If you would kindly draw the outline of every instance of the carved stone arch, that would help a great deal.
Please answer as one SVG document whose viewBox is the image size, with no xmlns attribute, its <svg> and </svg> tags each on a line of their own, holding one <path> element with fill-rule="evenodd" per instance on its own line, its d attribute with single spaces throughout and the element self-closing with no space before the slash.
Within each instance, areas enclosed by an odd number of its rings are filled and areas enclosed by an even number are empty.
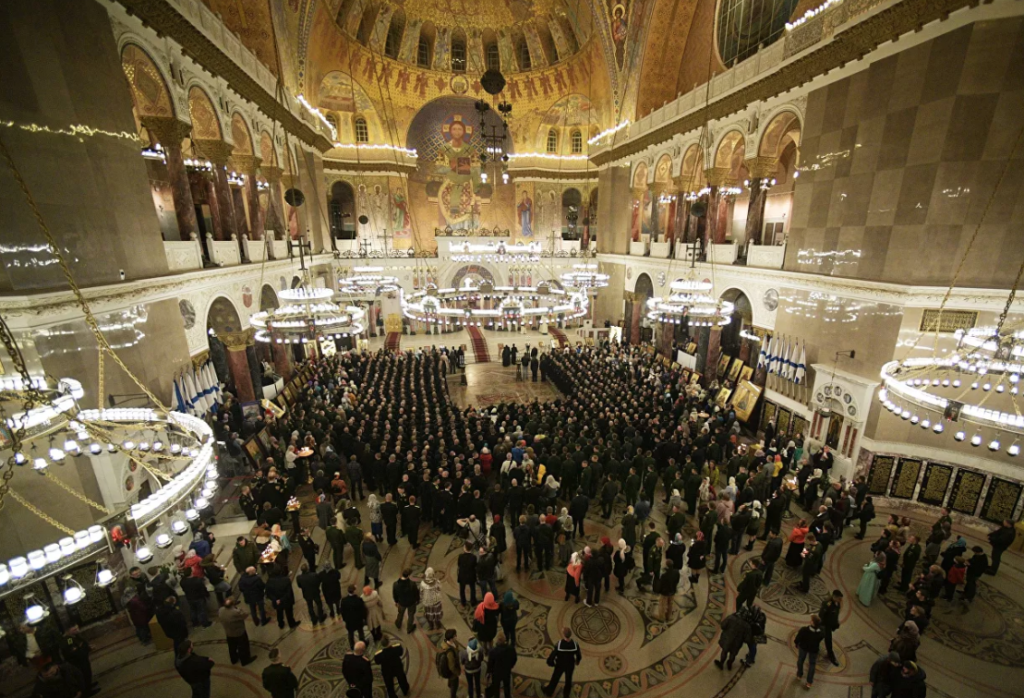
<svg viewBox="0 0 1024 698">
<path fill-rule="evenodd" d="M 631 179 L 631 186 L 634 188 L 644 188 L 647 186 L 649 177 L 649 167 L 646 161 L 640 161 L 634 169 Z"/>
<path fill-rule="evenodd" d="M 219 334 L 231 332 L 240 332 L 242 328 L 241 314 L 235 303 L 230 297 L 223 295 L 218 295 L 211 300 L 205 311 L 207 329 Z"/>
<path fill-rule="evenodd" d="M 243 155 L 252 155 L 255 153 L 252 135 L 252 129 L 242 113 L 237 109 L 232 112 L 231 119 L 231 129 L 233 149 L 234 154 Z"/>
<path fill-rule="evenodd" d="M 177 112 L 170 87 L 173 82 L 153 57 L 153 53 L 140 42 L 136 41 L 130 36 L 125 36 L 120 48 L 122 66 L 129 84 L 134 106 L 139 117 L 151 116 L 156 117 L 175 117 Z"/>
<path fill-rule="evenodd" d="M 264 129 L 260 135 L 260 141 L 259 152 L 264 166 L 277 166 L 279 161 L 277 149 L 272 137 L 268 131 Z"/>
<path fill-rule="evenodd" d="M 759 136 L 757 155 L 761 157 L 772 157 L 777 158 L 786 144 L 787 139 L 793 141 L 799 149 L 802 121 L 801 115 L 792 107 L 786 106 L 774 112 Z"/>
<path fill-rule="evenodd" d="M 280 302 L 277 293 L 271 284 L 264 284 L 261 290 L 260 299 L 260 311 L 264 311 L 280 307 Z"/>
<path fill-rule="evenodd" d="M 700 188 L 704 181 L 705 155 L 700 145 L 695 142 L 686 146 L 680 159 L 680 169 L 679 174 L 681 185 L 688 191 Z"/>
<path fill-rule="evenodd" d="M 197 81 L 187 87 L 189 109 L 192 125 L 192 140 L 206 140 L 215 141 L 224 139 L 224 131 L 221 116 L 215 102 L 211 98 L 207 87 Z"/>
<path fill-rule="evenodd" d="M 670 184 L 673 176 L 674 164 L 672 157 L 669 153 L 663 153 L 657 158 L 654 173 L 653 181 L 657 184 Z"/>
</svg>

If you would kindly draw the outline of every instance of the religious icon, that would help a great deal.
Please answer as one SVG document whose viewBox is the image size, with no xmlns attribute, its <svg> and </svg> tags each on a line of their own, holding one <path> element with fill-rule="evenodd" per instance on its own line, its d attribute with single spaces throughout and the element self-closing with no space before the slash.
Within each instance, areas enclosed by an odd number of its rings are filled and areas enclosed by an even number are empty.
<svg viewBox="0 0 1024 698">
<path fill-rule="evenodd" d="M 521 227 L 521 235 L 524 237 L 533 237 L 533 201 L 525 189 L 520 192 L 520 200 L 517 206 L 517 211 Z"/>
<path fill-rule="evenodd" d="M 733 361 L 728 373 L 728 380 L 734 383 L 736 382 L 739 376 L 740 372 L 743 367 L 743 363 L 741 359 L 737 358 L 732 360 Z"/>
<path fill-rule="evenodd" d="M 623 68 L 625 45 L 628 32 L 628 21 L 626 15 L 626 7 L 621 3 L 615 5 L 612 10 L 611 27 L 612 38 L 615 46 L 615 50 L 616 60 L 619 70 Z"/>
<path fill-rule="evenodd" d="M 761 394 L 761 388 L 748 381 L 743 381 L 737 387 L 733 395 L 731 406 L 736 413 L 737 418 L 745 422 L 749 419 Z"/>
<path fill-rule="evenodd" d="M 753 374 L 754 370 L 752 367 L 746 366 L 742 366 L 738 379 L 738 382 L 742 383 L 744 381 L 750 380 Z"/>
<path fill-rule="evenodd" d="M 437 202 L 439 226 L 462 230 L 473 229 L 481 201 L 489 199 L 490 187 L 485 191 L 478 187 L 480 169 L 478 148 L 471 140 L 474 128 L 463 122 L 461 114 L 454 114 L 441 125 L 443 143 L 434 164 L 431 180 L 437 183 L 436 195 L 427 199 Z"/>
</svg>

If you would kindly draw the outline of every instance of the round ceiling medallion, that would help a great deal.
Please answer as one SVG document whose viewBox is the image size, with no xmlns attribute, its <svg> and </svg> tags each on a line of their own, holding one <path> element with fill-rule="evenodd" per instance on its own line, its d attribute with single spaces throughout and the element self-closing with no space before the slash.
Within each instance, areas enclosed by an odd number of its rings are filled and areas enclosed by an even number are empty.
<svg viewBox="0 0 1024 698">
<path fill-rule="evenodd" d="M 764 307 L 769 311 L 774 311 L 777 309 L 779 301 L 779 295 L 777 289 L 768 289 L 764 294 L 762 299 Z"/>
</svg>

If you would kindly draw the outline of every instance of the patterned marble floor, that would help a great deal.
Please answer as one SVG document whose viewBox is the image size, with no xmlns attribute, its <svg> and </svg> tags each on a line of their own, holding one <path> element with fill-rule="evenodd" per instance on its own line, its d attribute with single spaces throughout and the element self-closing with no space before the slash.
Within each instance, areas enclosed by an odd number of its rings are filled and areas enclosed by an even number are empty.
<svg viewBox="0 0 1024 698">
<path fill-rule="evenodd" d="M 767 644 L 760 646 L 755 666 L 727 671 L 715 668 L 720 620 L 735 609 L 736 583 L 762 546 L 730 559 L 724 574 L 702 577 L 695 590 L 685 586 L 677 596 L 671 622 L 658 620 L 657 597 L 629 587 L 624 595 L 608 593 L 596 609 L 563 601 L 564 571 L 516 573 L 510 550 L 499 590 L 514 589 L 524 610 L 518 629 L 519 657 L 513 684 L 516 696 L 537 697 L 550 672 L 544 657 L 563 626 L 570 626 L 581 643 L 585 660 L 576 672 L 574 695 L 583 698 L 617 698 L 642 694 L 650 697 L 683 695 L 773 698 L 807 694 L 795 677 L 794 634 L 832 589 L 843 589 L 845 602 L 835 639 L 839 667 L 820 660 L 813 694 L 849 698 L 869 697 L 868 669 L 887 645 L 901 619 L 902 601 L 895 591 L 864 608 L 855 595 L 861 568 L 885 518 L 883 511 L 863 542 L 848 533 L 827 555 L 824 570 L 806 595 L 796 590 L 797 576 L 781 563 L 774 583 L 763 591 L 759 602 L 768 616 Z M 1007 553 L 998 577 L 983 576 L 978 597 L 969 611 L 940 600 L 918 654 L 928 677 L 929 697 L 1008 698 L 1024 693 L 1024 556 Z M 298 629 L 282 632 L 274 625 L 248 630 L 259 660 L 245 668 L 230 665 L 222 629 L 218 625 L 192 634 L 199 652 L 216 660 L 212 698 L 265 696 L 260 680 L 269 649 L 276 646 L 300 679 L 299 698 L 343 698 L 345 691 L 340 662 L 349 645 L 341 621 L 313 629 L 300 599 L 295 614 L 304 621 Z M 455 567 L 460 541 L 423 530 L 420 548 L 412 550 L 404 538 L 393 547 L 382 544 L 386 634 L 404 644 L 412 696 L 448 695 L 434 669 L 433 654 L 441 633 L 426 631 L 422 615 L 412 635 L 396 629 L 390 583 L 408 566 L 417 578 L 429 564 L 444 581 L 444 625 L 456 628 L 463 643 L 470 638 L 470 609 L 459 608 Z M 94 668 L 105 697 L 156 695 L 178 698 L 190 694 L 174 669 L 171 654 L 140 646 L 127 624 L 95 641 Z M 498 395 L 528 398 L 550 385 L 514 382 L 514 375 L 492 365 L 471 368 L 464 398 L 475 401 Z M 591 517 L 578 547 L 607 535 L 618 539 L 618 528 Z M 8 677 L 1 692 L 28 696 L 27 676 L 22 672 Z M 343 569 L 343 584 L 363 582 L 351 563 Z M 972 544 L 983 541 L 977 532 L 957 528 Z M 925 531 L 932 522 L 915 517 L 915 530 Z M 385 698 L 383 684 L 377 681 L 374 698 Z M 660 502 L 653 517 L 661 523 L 665 517 Z"/>
</svg>

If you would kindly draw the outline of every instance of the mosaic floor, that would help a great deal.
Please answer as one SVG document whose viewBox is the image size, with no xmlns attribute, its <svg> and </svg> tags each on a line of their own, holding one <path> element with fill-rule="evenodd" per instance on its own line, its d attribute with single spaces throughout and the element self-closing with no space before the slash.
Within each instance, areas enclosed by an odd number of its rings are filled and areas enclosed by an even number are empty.
<svg viewBox="0 0 1024 698">
<path fill-rule="evenodd" d="M 839 666 L 832 666 L 821 654 L 813 695 L 859 698 L 870 696 L 868 669 L 887 645 L 901 619 L 902 601 L 895 590 L 866 608 L 858 602 L 855 590 L 880 521 L 861 542 L 848 535 L 828 552 L 823 572 L 806 595 L 796 590 L 797 576 L 780 562 L 773 585 L 763 591 L 760 602 L 768 617 L 766 644 L 760 646 L 755 666 L 721 671 L 714 666 L 720 620 L 735 609 L 736 583 L 761 548 L 730 558 L 725 574 L 702 576 L 695 590 L 684 584 L 668 624 L 658 618 L 658 597 L 629 587 L 623 596 L 612 590 L 595 609 L 563 601 L 564 571 L 516 573 L 507 556 L 501 589 L 515 589 L 523 607 L 518 632 L 519 658 L 513 679 L 516 696 L 538 697 L 551 672 L 543 659 L 562 627 L 570 626 L 582 644 L 584 659 L 576 674 L 575 696 L 582 698 L 616 698 L 641 694 L 653 698 L 672 695 L 759 697 L 793 696 L 808 693 L 795 679 L 794 635 L 833 587 L 845 591 L 845 603 L 835 640 Z M 918 654 L 928 676 L 929 696 L 967 698 L 1021 696 L 1024 683 L 1024 557 L 1009 552 L 997 577 L 983 576 L 977 600 L 969 610 L 939 601 Z M 282 632 L 274 625 L 248 630 L 259 659 L 246 668 L 230 665 L 222 629 L 218 625 L 192 634 L 199 652 L 215 659 L 213 698 L 265 696 L 259 680 L 270 648 L 277 646 L 300 680 L 299 698 L 343 698 L 346 688 L 340 664 L 349 642 L 340 621 L 313 630 L 300 600 L 295 615 L 304 621 L 296 630 Z M 176 698 L 190 694 L 176 673 L 170 653 L 141 646 L 127 627 L 95 641 L 94 668 L 104 697 L 139 696 L 145 693 Z M 383 579 L 395 580 L 404 567 L 412 567 L 415 577 L 432 565 L 444 582 L 444 625 L 456 628 L 463 643 L 470 638 L 470 609 L 459 608 L 455 569 L 459 541 L 433 533 L 421 535 L 421 547 L 412 551 L 404 539 L 384 552 Z M 414 696 L 447 696 L 434 668 L 433 653 L 441 633 L 426 631 L 423 617 L 411 635 L 397 629 L 389 581 L 381 591 L 386 610 L 386 634 L 406 646 L 408 674 Z M 515 383 L 513 374 L 506 380 L 500 367 L 471 367 L 466 395 L 475 400 L 497 395 L 531 396 L 545 384 Z M 595 543 L 603 534 L 618 538 L 618 529 L 588 518 L 584 543 Z M 10 676 L 5 691 L 10 695 L 28 695 L 25 673 Z M 343 584 L 363 581 L 351 564 L 343 570 Z M 230 536 L 224 535 L 222 556 L 229 557 Z M 932 522 L 917 518 L 915 528 L 925 531 Z M 383 683 L 376 682 L 375 698 L 385 698 Z M 962 530 L 972 544 L 981 538 Z M 654 518 L 663 521 L 660 503 Z"/>
</svg>

